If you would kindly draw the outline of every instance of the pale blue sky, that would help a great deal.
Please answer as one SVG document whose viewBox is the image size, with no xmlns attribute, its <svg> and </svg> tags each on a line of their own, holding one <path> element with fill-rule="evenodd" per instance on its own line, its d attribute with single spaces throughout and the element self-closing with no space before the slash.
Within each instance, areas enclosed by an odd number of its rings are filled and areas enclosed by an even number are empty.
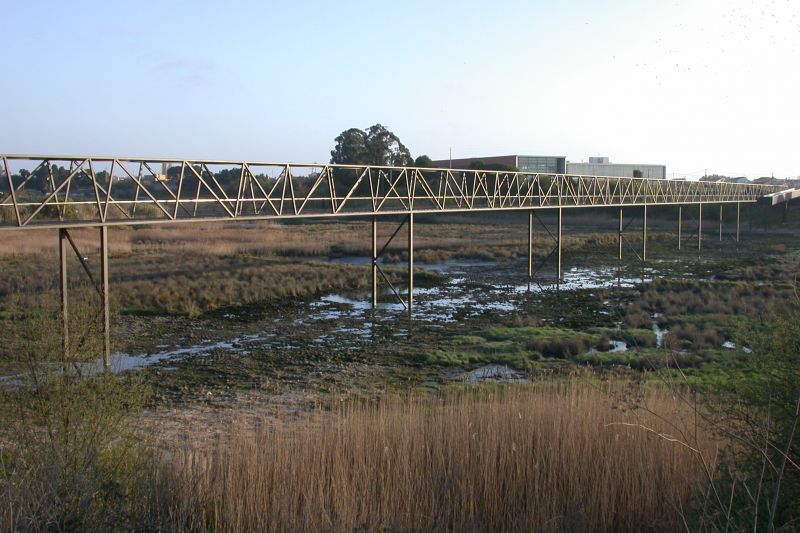
<svg viewBox="0 0 800 533">
<path fill-rule="evenodd" d="M 414 154 L 446 159 L 451 146 L 455 157 L 513 153 L 565 155 L 574 162 L 602 154 L 617 162 L 666 163 L 669 174 L 700 176 L 704 171 L 741 175 L 799 175 L 800 2 L 794 0 L 744 2 L 715 0 L 637 0 L 538 2 L 411 1 L 407 2 L 148 2 L 0 0 L 2 80 L 0 87 L 0 153 L 92 154 L 326 162 L 335 136 L 344 129 L 381 123 L 395 132 Z"/>
</svg>

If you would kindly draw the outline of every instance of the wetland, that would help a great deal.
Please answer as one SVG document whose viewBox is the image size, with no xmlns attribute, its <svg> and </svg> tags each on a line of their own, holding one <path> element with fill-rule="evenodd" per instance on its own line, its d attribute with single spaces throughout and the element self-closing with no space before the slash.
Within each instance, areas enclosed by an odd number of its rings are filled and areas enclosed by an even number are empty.
<svg viewBox="0 0 800 533">
<path fill-rule="evenodd" d="M 294 386 L 313 395 L 414 386 L 432 386 L 499 376 L 527 380 L 586 371 L 636 377 L 678 366 L 697 377 L 745 357 L 752 348 L 742 344 L 737 317 L 774 313 L 787 299 L 798 264 L 798 249 L 781 226 L 746 232 L 741 244 L 728 237 L 720 243 L 707 234 L 701 252 L 686 235 L 680 252 L 666 220 L 653 220 L 646 264 L 635 253 L 642 237 L 631 229 L 625 234 L 624 260 L 617 261 L 613 217 L 598 218 L 607 231 L 586 231 L 599 225 L 586 215 L 578 216 L 564 238 L 564 275 L 557 283 L 550 237 L 541 228 L 533 252 L 538 271 L 532 280 L 527 279 L 525 227 L 517 222 L 471 225 L 460 219 L 447 224 L 419 224 L 415 268 L 415 303 L 411 319 L 384 283 L 376 310 L 370 305 L 368 252 L 361 241 L 368 235 L 367 223 L 263 225 L 240 231 L 236 225 L 218 225 L 208 229 L 126 228 L 112 234 L 113 370 L 139 373 L 165 402 L 230 401 L 242 392 L 264 394 Z M 23 254 L 5 254 L 3 332 L 25 342 L 25 328 L 15 326 L 31 309 L 48 308 L 40 302 L 53 297 L 54 261 L 46 255 L 47 235 Z M 20 343 L 9 337 L 4 343 L 2 384 L 25 381 L 24 359 L 11 352 Z M 391 282 L 404 293 L 403 243 L 392 244 L 382 262 Z M 71 282 L 92 308 L 83 273 L 73 266 Z M 92 235 L 79 235 L 78 242 L 92 259 Z M 101 368 L 97 361 L 82 361 L 86 372 Z M 84 336 L 91 336 L 92 324 L 82 324 Z"/>
<path fill-rule="evenodd" d="M 436 419 L 443 432 L 436 441 L 459 450 L 474 424 L 501 419 L 508 440 L 479 443 L 511 462 L 515 431 L 558 442 L 558 416 L 569 417 L 584 447 L 563 454 L 569 465 L 547 475 L 568 479 L 586 506 L 577 514 L 613 530 L 622 525 L 581 489 L 599 481 L 585 478 L 581 454 L 600 453 L 615 465 L 615 446 L 597 420 L 623 437 L 630 457 L 646 449 L 635 469 L 661 471 L 665 486 L 645 488 L 651 511 L 641 516 L 634 501 L 623 504 L 631 531 L 657 514 L 673 527 L 680 515 L 658 514 L 659 494 L 670 493 L 680 505 L 690 505 L 703 482 L 696 460 L 717 480 L 717 457 L 726 442 L 709 424 L 697 425 L 697 408 L 682 399 L 686 391 L 719 391 L 757 379 L 760 351 L 773 340 L 752 334 L 755 323 L 797 316 L 796 286 L 800 257 L 795 223 L 783 224 L 755 214 L 756 223 L 744 224 L 741 242 L 707 233 L 700 251 L 689 234 L 679 252 L 668 209 L 652 217 L 647 262 L 640 261 L 641 233 L 634 228 L 625 233 L 624 260 L 618 260 L 614 213 L 575 214 L 565 227 L 563 276 L 557 280 L 550 236 L 539 226 L 534 243 L 535 278 L 527 279 L 527 225 L 518 219 L 421 221 L 416 228 L 414 309 L 411 316 L 383 283 L 376 308 L 371 308 L 368 222 L 289 224 L 215 225 L 205 228 L 117 228 L 111 233 L 112 373 L 104 379 L 99 354 L 97 296 L 74 257 L 70 266 L 72 360 L 59 359 L 60 336 L 54 235 L 44 233 L 0 246 L 4 275 L 0 284 L 0 389 L 8 428 L 35 427 L 84 435 L 62 416 L 80 405 L 95 445 L 76 437 L 68 447 L 35 437 L 27 447 L 15 446 L 12 428 L 3 434 L 5 468 L 43 468 L 25 450 L 73 451 L 107 482 L 137 493 L 130 498 L 146 512 L 115 503 L 129 526 L 134 518 L 154 527 L 196 530 L 235 529 L 227 510 L 251 498 L 239 483 L 253 472 L 262 488 L 251 505 L 277 506 L 265 529 L 280 530 L 288 524 L 311 529 L 327 524 L 391 527 L 368 506 L 359 512 L 359 474 L 379 485 L 383 475 L 430 471 L 429 456 L 402 437 L 407 431 L 428 432 L 425 420 Z M 281 475 L 302 501 L 310 483 L 353 494 L 354 500 L 309 503 L 303 516 L 316 526 L 303 526 L 285 513 L 294 505 L 268 486 Z M 369 448 L 363 472 L 307 469 L 294 461 L 320 461 L 334 453 L 348 465 L 348 445 Z M 406 249 L 395 241 L 380 264 L 404 298 Z M 550 494 L 536 505 L 551 506 L 555 523 L 569 529 L 573 502 Z M 690 455 L 682 455 L 634 427 L 659 427 L 661 436 L 680 430 Z M 96 239 L 91 231 L 74 232 L 87 264 L 96 268 Z M 33 492 L 64 499 L 44 488 L 29 487 L 12 476 L 22 506 Z M 429 494 L 432 502 L 464 496 L 432 489 L 401 484 L 404 490 Z M 525 405 L 540 405 L 544 410 L 515 424 L 508 411 Z M 386 453 L 409 464 L 405 471 L 370 463 Z M 109 471 L 97 458 L 131 441 Z M 348 436 L 336 450 L 308 445 L 316 438 L 338 442 L 344 430 Z M 255 469 L 266 460 L 293 465 L 286 471 Z M 117 477 L 132 469 L 142 473 L 141 486 Z M 525 448 L 531 462 L 559 452 Z M 400 527 L 436 528 L 435 521 L 402 521 Z M 377 496 L 373 505 L 395 507 L 393 495 Z M 74 479 L 59 465 L 67 493 L 74 490 Z M 459 506 L 467 523 L 481 523 L 482 518 Z M 224 493 L 205 475 L 226 476 Z M 623 475 L 608 490 L 630 491 Z M 586 408 L 580 412 L 558 406 L 559 400 Z M 381 227 L 384 240 L 394 229 L 389 221 Z M 541 478 L 525 491 L 553 484 Z M 385 448 L 371 450 L 374 438 L 384 439 Z M 488 523 L 517 520 L 511 512 Z M 165 486 L 178 500 L 156 495 Z M 303 450 L 297 458 L 286 456 L 286 448 Z M 270 443 L 260 455 L 253 442 Z M 531 428 L 551 423 L 541 436 Z M 454 409 L 451 419 L 440 419 L 444 410 Z M 61 501 L 74 513 L 81 505 Z M 99 446 L 104 452 L 84 458 Z"/>
</svg>

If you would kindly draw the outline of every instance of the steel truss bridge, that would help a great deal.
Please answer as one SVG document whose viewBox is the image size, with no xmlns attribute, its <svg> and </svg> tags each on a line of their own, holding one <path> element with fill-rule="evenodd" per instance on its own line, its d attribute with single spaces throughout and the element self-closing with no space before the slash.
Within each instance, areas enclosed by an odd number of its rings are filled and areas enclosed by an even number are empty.
<svg viewBox="0 0 800 533">
<path fill-rule="evenodd" d="M 643 241 L 640 259 L 646 260 L 648 206 L 678 205 L 678 248 L 682 240 L 682 205 L 699 204 L 697 246 L 702 247 L 702 205 L 719 203 L 721 240 L 723 204 L 736 204 L 736 238 L 738 242 L 740 204 L 768 200 L 771 205 L 785 201 L 786 192 L 775 186 L 751 184 L 496 171 L 377 166 L 115 157 L 30 155 L 0 155 L 0 232 L 49 228 L 59 231 L 60 284 L 64 354 L 69 354 L 67 282 L 67 248 L 72 247 L 102 300 L 103 359 L 107 368 L 110 362 L 108 262 L 108 230 L 118 225 L 352 217 L 372 218 L 372 304 L 377 305 L 379 275 L 410 313 L 413 302 L 414 214 L 519 211 L 528 212 L 528 277 L 534 277 L 533 246 L 536 210 L 557 210 L 557 225 L 554 232 L 544 226 L 555 245 L 558 281 L 562 272 L 562 216 L 564 208 L 619 208 L 619 259 L 623 251 L 623 208 L 641 208 Z M 379 266 L 379 258 L 404 225 L 407 229 L 408 283 L 405 300 Z M 101 273 L 97 282 L 70 235 L 70 228 L 99 228 Z M 384 246 L 378 249 L 377 226 L 380 217 L 404 217 Z"/>
</svg>

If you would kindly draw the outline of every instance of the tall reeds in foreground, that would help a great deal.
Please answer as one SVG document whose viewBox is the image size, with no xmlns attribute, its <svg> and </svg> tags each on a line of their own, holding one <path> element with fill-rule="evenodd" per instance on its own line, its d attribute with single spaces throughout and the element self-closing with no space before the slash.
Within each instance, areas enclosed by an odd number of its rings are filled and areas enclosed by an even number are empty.
<svg viewBox="0 0 800 533">
<path fill-rule="evenodd" d="M 335 412 L 321 411 L 302 422 L 236 427 L 212 449 L 182 448 L 173 457 L 162 481 L 173 488 L 167 511 L 171 527 L 193 530 L 234 531 L 502 531 L 634 531 L 682 527 L 682 512 L 697 484 L 705 482 L 696 453 L 653 432 L 670 433 L 693 424 L 694 414 L 664 392 L 647 392 L 645 399 L 649 412 L 619 408 L 607 395 L 590 385 L 569 384 L 465 391 L 438 398 L 414 396 L 389 398 L 376 403 L 345 403 Z M 710 457 L 716 454 L 716 443 L 700 435 L 701 453 Z M 668 418 L 648 413 L 668 413 Z"/>
</svg>

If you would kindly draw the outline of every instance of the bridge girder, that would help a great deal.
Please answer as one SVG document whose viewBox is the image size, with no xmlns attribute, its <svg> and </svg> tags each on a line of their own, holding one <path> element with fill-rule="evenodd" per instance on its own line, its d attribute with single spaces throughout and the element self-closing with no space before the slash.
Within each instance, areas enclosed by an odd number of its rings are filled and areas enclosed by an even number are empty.
<svg viewBox="0 0 800 533">
<path fill-rule="evenodd" d="M 0 155 L 0 229 L 87 227 L 210 221 L 339 217 L 491 211 L 755 202 L 781 188 L 777 186 L 712 182 L 495 171 L 347 165 L 115 157 L 27 155 Z"/>
</svg>

